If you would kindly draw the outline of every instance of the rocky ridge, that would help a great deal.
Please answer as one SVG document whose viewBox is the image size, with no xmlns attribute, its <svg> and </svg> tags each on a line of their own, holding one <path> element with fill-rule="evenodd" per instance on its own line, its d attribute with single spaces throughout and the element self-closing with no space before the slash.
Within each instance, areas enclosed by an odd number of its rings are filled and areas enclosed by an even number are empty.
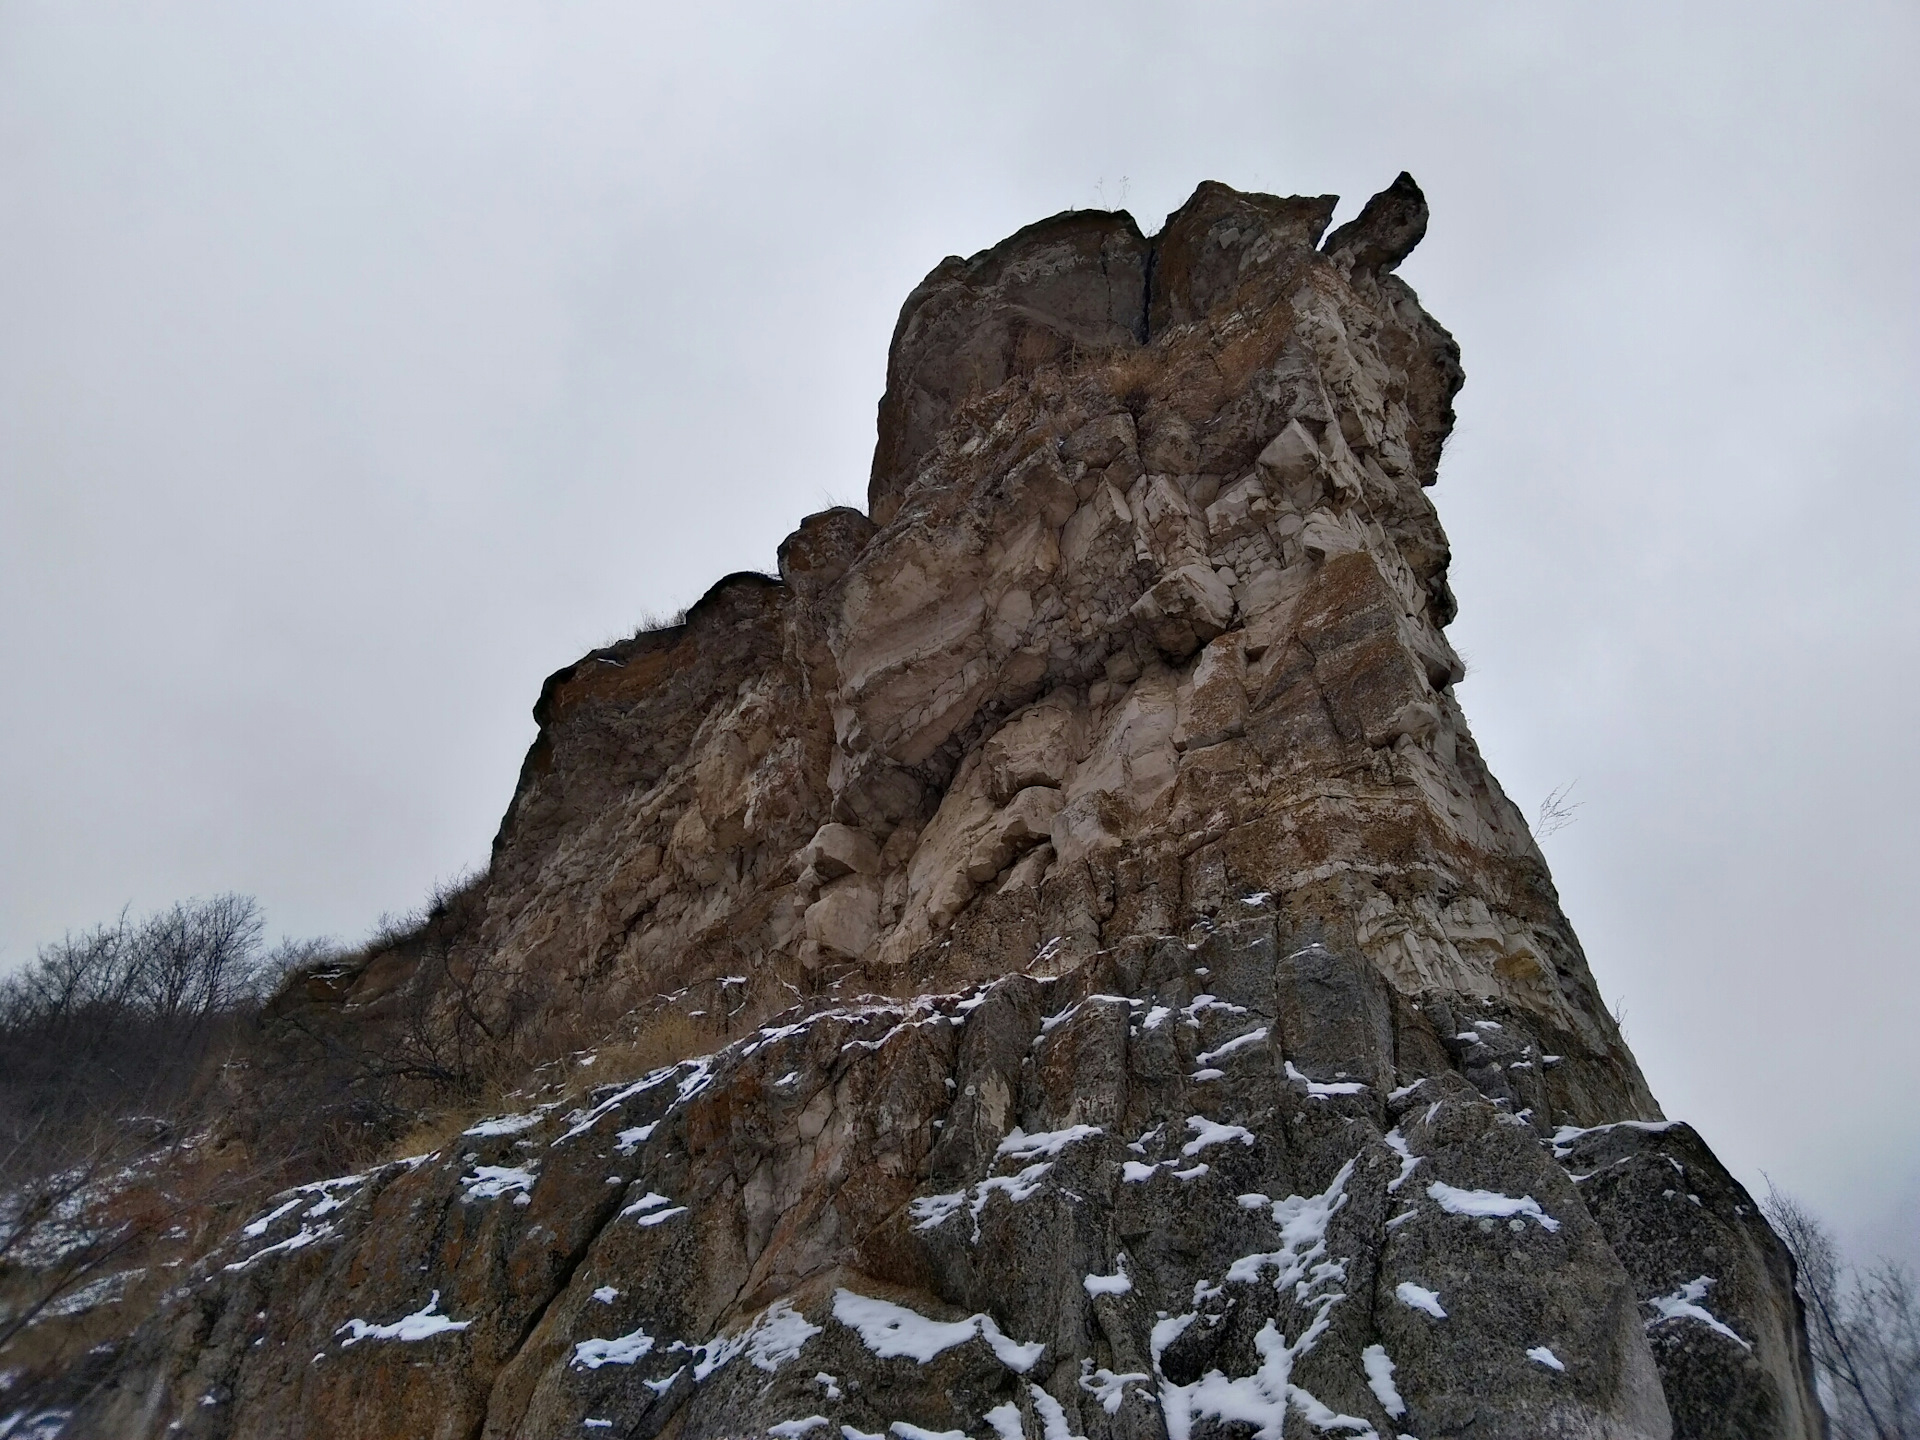
<svg viewBox="0 0 1920 1440">
<path fill-rule="evenodd" d="M 500 991 L 515 1024 L 602 1006 L 660 1063 L 628 1066 L 616 1048 L 540 1074 L 520 1110 L 481 1121 L 430 1153 L 289 1191 L 231 1235 L 108 1360 L 65 1433 L 138 1437 L 891 1436 L 1817 1437 L 1823 1432 L 1788 1260 L 1751 1200 L 1687 1126 L 1664 1120 L 1595 987 L 1528 827 L 1484 766 L 1456 699 L 1447 541 L 1429 499 L 1462 377 L 1456 345 L 1393 272 L 1426 230 L 1426 202 L 1406 175 L 1329 236 L 1334 197 L 1277 198 L 1206 184 L 1149 239 L 1126 214 L 1070 211 L 934 270 L 906 301 L 892 344 L 867 508 L 809 516 L 779 549 L 779 573 L 725 578 L 676 624 L 594 652 L 546 682 L 538 733 L 477 893 L 466 964 L 542 983 Z M 377 1028 L 406 967 L 381 957 L 309 978 L 282 1003 Z M 697 1018 L 715 1043 L 657 1049 Z"/>
</svg>

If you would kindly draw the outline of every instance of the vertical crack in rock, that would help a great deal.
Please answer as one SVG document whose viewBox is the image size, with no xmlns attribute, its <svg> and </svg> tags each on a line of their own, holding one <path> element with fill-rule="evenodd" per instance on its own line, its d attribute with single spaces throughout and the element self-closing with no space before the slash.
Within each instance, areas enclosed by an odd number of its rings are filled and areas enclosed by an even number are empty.
<svg viewBox="0 0 1920 1440">
<path fill-rule="evenodd" d="M 1149 239 L 1126 213 L 1067 212 L 934 270 L 906 300 L 893 336 L 865 515 L 844 506 L 806 518 L 778 551 L 778 576 L 727 576 L 677 622 L 594 652 L 545 682 L 532 745 L 484 875 L 432 954 L 473 984 L 465 1002 L 516 1055 L 598 1044 L 531 1073 L 514 1114 L 480 1121 L 430 1154 L 264 1201 L 93 1369 L 66 1433 L 139 1437 L 637 1436 L 1405 1437 L 1814 1440 L 1823 1433 L 1787 1257 L 1749 1197 L 1687 1126 L 1666 1120 L 1602 1002 L 1530 831 L 1483 761 L 1458 700 L 1448 542 L 1430 498 L 1462 378 L 1457 345 L 1394 271 L 1427 229 L 1427 201 L 1406 174 L 1328 236 L 1335 197 L 1269 197 L 1207 182 Z M 433 956 L 398 945 L 288 988 L 275 1022 L 375 1051 L 400 1033 L 395 997 Z"/>
</svg>

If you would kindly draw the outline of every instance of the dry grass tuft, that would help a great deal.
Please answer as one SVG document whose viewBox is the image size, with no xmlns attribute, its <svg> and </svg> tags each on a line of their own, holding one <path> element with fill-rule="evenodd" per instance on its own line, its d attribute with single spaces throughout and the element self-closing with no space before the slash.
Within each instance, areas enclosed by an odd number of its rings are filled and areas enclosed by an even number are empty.
<svg viewBox="0 0 1920 1440">
<path fill-rule="evenodd" d="M 1163 375 L 1166 357 L 1154 348 L 1121 350 L 1096 373 L 1110 391 L 1132 410 L 1142 409 L 1152 398 L 1152 385 Z"/>
<path fill-rule="evenodd" d="M 409 1130 L 384 1149 L 375 1163 L 382 1164 L 435 1152 L 448 1145 L 473 1124 L 489 1115 L 502 1113 L 503 1106 L 473 1105 L 424 1117 Z"/>
<path fill-rule="evenodd" d="M 677 1008 L 663 1007 L 638 1022 L 630 1038 L 602 1046 L 596 1053 L 595 1070 L 643 1074 L 723 1047 L 729 1038 L 714 1015 L 694 1017 Z"/>
</svg>

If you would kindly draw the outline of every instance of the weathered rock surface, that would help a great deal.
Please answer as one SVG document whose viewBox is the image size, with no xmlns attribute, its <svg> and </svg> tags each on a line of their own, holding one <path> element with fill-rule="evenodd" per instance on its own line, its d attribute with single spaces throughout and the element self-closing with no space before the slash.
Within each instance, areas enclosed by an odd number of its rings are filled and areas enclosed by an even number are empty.
<svg viewBox="0 0 1920 1440">
<path fill-rule="evenodd" d="M 135 1437 L 938 1436 L 1814 1437 L 1823 1434 L 1786 1255 L 1744 1193 L 1688 1128 L 1665 1122 L 1596 990 L 1527 826 L 1483 765 L 1455 697 L 1447 543 L 1429 498 L 1461 374 L 1455 344 L 1392 272 L 1426 230 L 1426 202 L 1405 175 L 1322 245 L 1333 197 L 1278 199 L 1207 184 L 1149 240 L 1126 215 L 1076 211 L 936 269 L 908 300 L 894 338 L 868 507 L 810 516 L 780 549 L 779 575 L 726 578 L 677 625 L 593 653 L 547 682 L 538 736 L 494 848 L 476 954 L 624 1012 L 630 1037 L 697 1015 L 727 1044 L 621 1074 L 617 1050 L 529 1087 L 525 1112 L 484 1121 L 430 1154 L 282 1195 L 198 1269 L 100 1370 L 67 1434 Z M 301 1003 L 378 1008 L 374 965 Z"/>
</svg>

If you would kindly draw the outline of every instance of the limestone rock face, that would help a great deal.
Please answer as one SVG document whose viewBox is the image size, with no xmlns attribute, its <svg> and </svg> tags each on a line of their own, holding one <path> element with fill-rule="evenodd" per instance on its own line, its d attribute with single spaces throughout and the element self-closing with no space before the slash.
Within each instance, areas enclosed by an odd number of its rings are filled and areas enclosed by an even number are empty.
<svg viewBox="0 0 1920 1440">
<path fill-rule="evenodd" d="M 1207 184 L 1150 239 L 1126 215 L 1074 211 L 935 269 L 907 300 L 894 338 L 866 516 L 844 508 L 808 518 L 780 549 L 779 575 L 723 579 L 679 624 L 593 653 L 546 682 L 535 743 L 493 850 L 476 956 L 616 1010 L 634 1045 L 702 1016 L 715 1041 L 630 1064 L 618 1047 L 534 1077 L 517 1112 L 479 1122 L 433 1152 L 287 1193 L 235 1231 L 111 1360 L 67 1433 L 137 1437 L 975 1436 L 980 1437 L 1793 1437 L 1823 1435 L 1787 1258 L 1746 1194 L 1687 1127 L 1665 1121 L 1597 992 L 1528 827 L 1485 767 L 1455 696 L 1447 541 L 1428 497 L 1462 377 L 1456 345 L 1393 271 L 1427 228 L 1426 201 L 1405 175 L 1322 245 L 1334 197 L 1279 199 Z"/>
</svg>

